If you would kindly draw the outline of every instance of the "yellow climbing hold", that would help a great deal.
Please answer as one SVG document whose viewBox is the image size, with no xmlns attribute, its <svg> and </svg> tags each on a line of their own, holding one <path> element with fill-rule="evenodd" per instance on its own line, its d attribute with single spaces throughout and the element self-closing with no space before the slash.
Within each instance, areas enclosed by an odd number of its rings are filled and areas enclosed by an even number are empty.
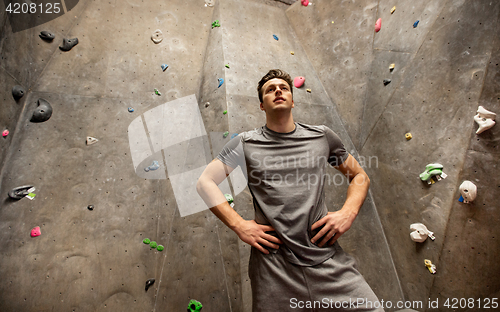
<svg viewBox="0 0 500 312">
<path fill-rule="evenodd" d="M 292 51 L 290 51 L 291 55 L 294 55 L 294 52 Z"/>
<path fill-rule="evenodd" d="M 332 24 L 334 24 L 334 21 L 332 21 Z"/>
<path fill-rule="evenodd" d="M 412 137 L 411 133 L 406 133 L 405 136 L 407 140 L 413 139 L 412 138 Z"/>
<path fill-rule="evenodd" d="M 390 13 L 393 14 L 395 12 L 396 8 L 396 6 L 395 6 L 391 9 Z"/>
<path fill-rule="evenodd" d="M 307 92 L 310 93 L 312 92 L 311 89 L 306 89 Z"/>
<path fill-rule="evenodd" d="M 394 70 L 395 66 L 394 62 L 393 65 L 392 63 L 389 67 L 390 71 Z"/>
</svg>

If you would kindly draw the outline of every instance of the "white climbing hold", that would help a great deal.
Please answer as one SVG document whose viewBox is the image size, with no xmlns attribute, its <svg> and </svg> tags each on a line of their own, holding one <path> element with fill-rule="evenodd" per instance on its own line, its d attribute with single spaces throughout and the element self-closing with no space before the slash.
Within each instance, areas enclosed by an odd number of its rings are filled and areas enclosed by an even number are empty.
<svg viewBox="0 0 500 312">
<path fill-rule="evenodd" d="M 89 137 L 89 135 L 86 140 L 86 144 L 89 145 L 96 144 L 94 143 L 98 142 L 98 139 L 93 137 Z"/>
<path fill-rule="evenodd" d="M 461 194 L 463 198 L 463 203 L 468 203 L 473 202 L 477 195 L 477 188 L 475 184 L 470 181 L 466 180 L 460 185 L 459 189 Z"/>
<path fill-rule="evenodd" d="M 410 230 L 412 231 L 410 234 L 411 239 L 416 242 L 423 242 L 429 237 L 433 240 L 435 240 L 435 235 L 434 237 L 433 232 L 429 231 L 426 226 L 421 223 L 415 223 L 410 225 Z"/>
</svg>

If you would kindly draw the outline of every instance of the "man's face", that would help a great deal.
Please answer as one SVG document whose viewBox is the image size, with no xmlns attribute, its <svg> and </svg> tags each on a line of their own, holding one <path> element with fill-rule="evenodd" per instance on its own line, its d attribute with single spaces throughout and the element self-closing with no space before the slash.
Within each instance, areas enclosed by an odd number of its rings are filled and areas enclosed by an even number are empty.
<svg viewBox="0 0 500 312">
<path fill-rule="evenodd" d="M 260 105 L 260 109 L 264 111 L 289 110 L 294 107 L 294 103 L 292 99 L 292 95 L 290 87 L 287 82 L 279 78 L 273 78 L 265 83 L 262 88 L 263 92 L 263 101 Z"/>
</svg>

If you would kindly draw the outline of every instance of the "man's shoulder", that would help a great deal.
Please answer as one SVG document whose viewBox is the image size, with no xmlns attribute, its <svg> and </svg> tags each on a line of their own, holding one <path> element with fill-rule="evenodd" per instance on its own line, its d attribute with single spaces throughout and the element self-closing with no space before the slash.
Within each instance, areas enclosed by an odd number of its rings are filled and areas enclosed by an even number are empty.
<svg viewBox="0 0 500 312">
<path fill-rule="evenodd" d="M 297 122 L 297 126 L 298 125 L 303 129 L 307 131 L 319 132 L 324 133 L 328 127 L 327 127 L 324 125 L 311 125 L 303 123 Z"/>
</svg>

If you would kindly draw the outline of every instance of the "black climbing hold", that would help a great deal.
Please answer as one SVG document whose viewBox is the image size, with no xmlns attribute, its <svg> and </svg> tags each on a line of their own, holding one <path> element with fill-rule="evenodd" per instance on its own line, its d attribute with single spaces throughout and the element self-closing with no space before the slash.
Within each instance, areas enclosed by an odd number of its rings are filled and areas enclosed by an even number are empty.
<svg viewBox="0 0 500 312">
<path fill-rule="evenodd" d="M 387 84 L 391 83 L 391 80 L 389 79 L 384 79 L 383 84 L 384 82 L 384 86 L 389 85 Z"/>
<path fill-rule="evenodd" d="M 24 95 L 24 88 L 21 86 L 17 85 L 13 87 L 12 92 L 13 96 L 16 101 L 23 97 Z"/>
<path fill-rule="evenodd" d="M 147 291 L 149 287 L 153 285 L 155 281 L 155 279 L 154 278 L 150 278 L 152 279 L 148 279 L 146 282 L 145 289 Z"/>
<path fill-rule="evenodd" d="M 17 187 L 11 190 L 8 194 L 10 198 L 15 199 L 20 199 L 24 197 L 29 194 L 28 190 L 34 187 L 32 186 L 34 185 L 25 185 L 27 186 L 23 186 Z"/>
<path fill-rule="evenodd" d="M 92 205 L 88 205 L 87 209 L 88 207 L 88 210 L 93 210 L 94 208 L 94 206 Z"/>
<path fill-rule="evenodd" d="M 42 31 L 39 36 L 43 39 L 48 41 L 52 41 L 55 37 L 55 35 L 48 31 Z"/>
<path fill-rule="evenodd" d="M 64 38 L 63 41 L 63 46 L 60 46 L 59 48 L 64 51 L 69 51 L 75 46 L 78 44 L 78 38 L 74 38 L 70 39 Z"/>
<path fill-rule="evenodd" d="M 52 112 L 52 108 L 49 102 L 42 98 L 38 99 L 37 107 L 33 113 L 33 115 L 31 119 L 31 122 L 43 122 L 48 120 L 51 116 Z"/>
</svg>

